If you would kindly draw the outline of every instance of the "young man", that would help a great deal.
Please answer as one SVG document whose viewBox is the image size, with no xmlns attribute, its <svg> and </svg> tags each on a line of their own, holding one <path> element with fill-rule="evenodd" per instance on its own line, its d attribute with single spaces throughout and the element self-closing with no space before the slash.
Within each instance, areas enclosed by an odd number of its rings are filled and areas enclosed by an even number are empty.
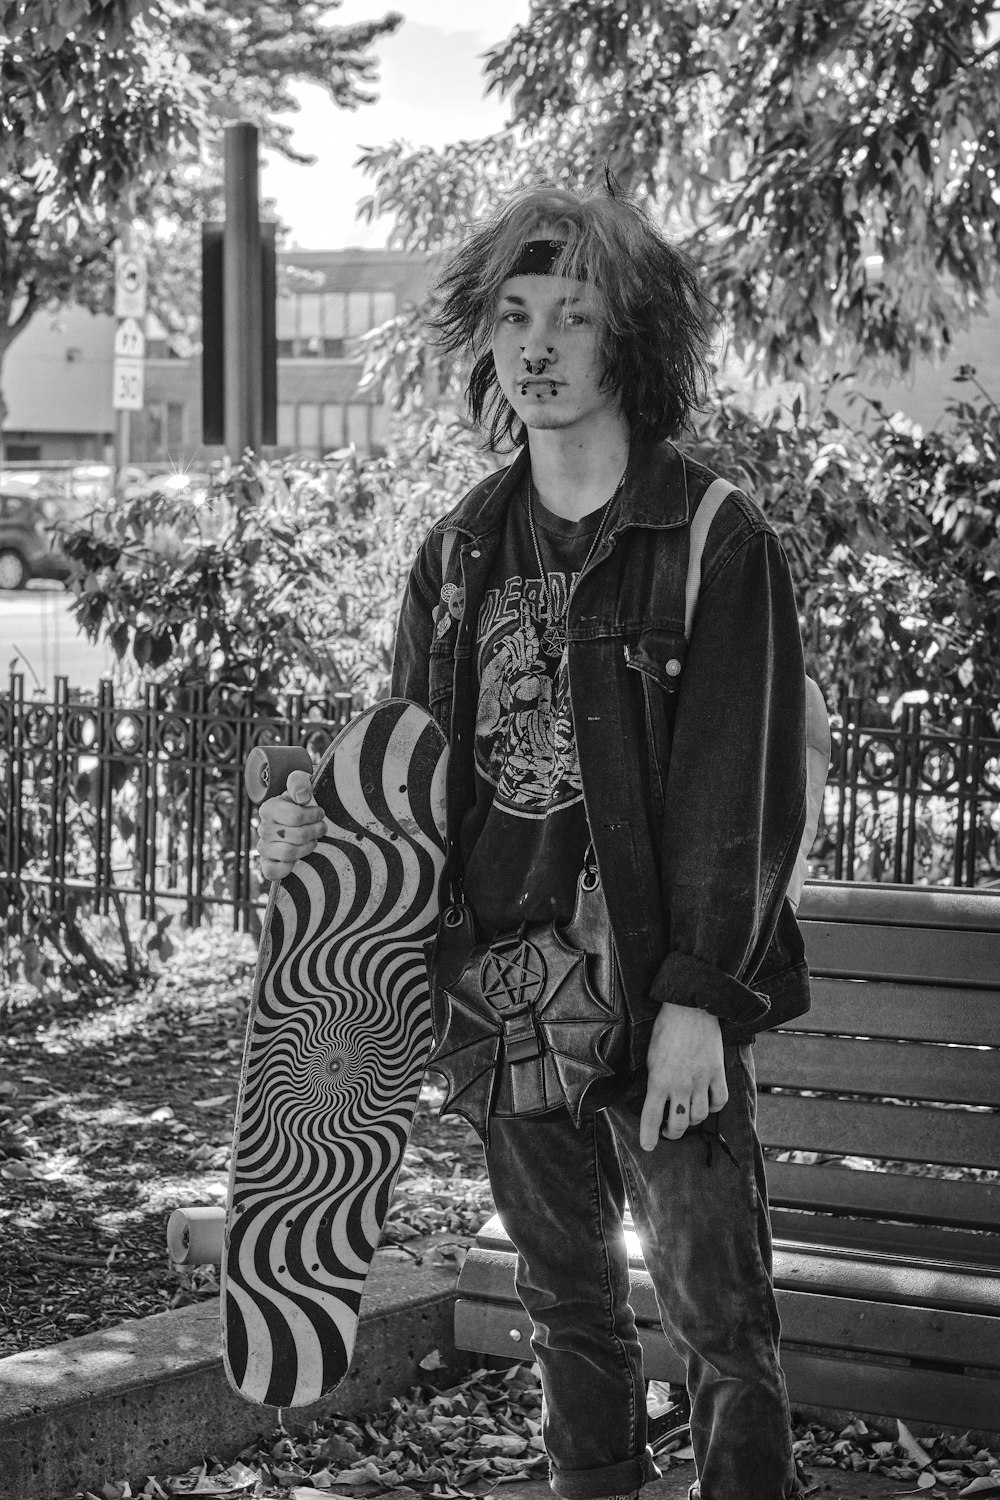
<svg viewBox="0 0 1000 1500">
<path fill-rule="evenodd" d="M 707 310 L 694 270 L 635 205 L 610 191 L 586 197 L 544 188 L 521 195 L 473 232 L 441 278 L 436 326 L 445 351 L 476 358 L 468 392 L 473 417 L 519 450 L 513 464 L 482 482 L 429 533 L 414 564 L 400 618 L 392 692 L 428 706 L 449 737 L 449 876 L 483 943 L 496 945 L 571 923 L 582 867 L 596 864 L 614 944 L 624 1043 L 613 1072 L 566 1106 L 523 1116 L 509 1109 L 489 1117 L 486 1157 L 496 1205 L 518 1250 L 518 1291 L 533 1321 L 552 1487 L 565 1500 L 634 1494 L 658 1472 L 648 1449 L 642 1356 L 630 1307 L 621 1215 L 629 1204 L 669 1339 L 686 1360 L 700 1500 L 786 1500 L 797 1493 L 770 1267 L 770 1235 L 761 1152 L 754 1128 L 753 1035 L 808 1008 L 808 983 L 800 938 L 785 895 L 805 817 L 804 678 L 797 617 L 786 561 L 775 534 L 753 502 L 735 491 L 721 505 L 707 536 L 695 625 L 687 642 L 684 605 L 690 519 L 715 476 L 672 446 L 707 378 Z M 291 796 L 262 805 L 259 844 L 264 875 L 277 879 L 311 848 L 318 832 L 305 778 Z"/>
</svg>

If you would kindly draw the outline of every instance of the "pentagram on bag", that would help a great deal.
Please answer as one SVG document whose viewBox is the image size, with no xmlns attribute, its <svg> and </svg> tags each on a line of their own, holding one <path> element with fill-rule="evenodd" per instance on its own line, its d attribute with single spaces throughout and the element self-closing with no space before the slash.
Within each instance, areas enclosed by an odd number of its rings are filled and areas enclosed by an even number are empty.
<svg viewBox="0 0 1000 1500">
<path fill-rule="evenodd" d="M 546 966 L 541 952 L 531 943 L 522 939 L 513 939 L 506 943 L 492 945 L 482 962 L 480 972 L 480 985 L 484 998 L 497 1010 L 532 1004 L 542 993 L 546 980 Z"/>
</svg>

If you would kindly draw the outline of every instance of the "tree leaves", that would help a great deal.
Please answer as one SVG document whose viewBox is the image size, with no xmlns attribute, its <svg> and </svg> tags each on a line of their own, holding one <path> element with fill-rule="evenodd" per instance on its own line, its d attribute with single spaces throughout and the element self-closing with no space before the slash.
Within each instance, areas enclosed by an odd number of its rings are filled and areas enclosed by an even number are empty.
<svg viewBox="0 0 1000 1500">
<path fill-rule="evenodd" d="M 453 241 L 465 221 L 498 193 L 543 178 L 594 186 L 609 163 L 624 186 L 650 202 L 705 266 L 708 288 L 728 316 L 734 348 L 768 376 L 829 375 L 863 361 L 907 370 L 916 356 L 938 353 L 1000 279 L 1000 139 L 995 127 L 1000 54 L 986 36 L 999 7 L 977 0 L 826 7 L 789 6 L 782 0 L 735 8 L 723 0 L 665 6 L 653 0 L 536 0 L 530 20 L 488 53 L 487 86 L 510 101 L 508 129 L 483 141 L 412 151 L 397 143 L 361 157 L 376 186 L 366 209 L 394 213 L 396 245 L 435 250 Z M 874 255 L 881 256 L 881 281 L 867 274 Z"/>
</svg>

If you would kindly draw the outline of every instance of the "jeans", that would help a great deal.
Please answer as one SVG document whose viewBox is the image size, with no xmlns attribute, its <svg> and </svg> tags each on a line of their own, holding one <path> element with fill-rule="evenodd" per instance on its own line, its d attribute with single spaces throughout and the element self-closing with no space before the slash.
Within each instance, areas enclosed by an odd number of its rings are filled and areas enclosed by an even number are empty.
<svg viewBox="0 0 1000 1500">
<path fill-rule="evenodd" d="M 651 1154 L 640 1149 L 638 1117 L 620 1105 L 596 1112 L 577 1130 L 565 1111 L 531 1119 L 492 1119 L 487 1164 L 496 1207 L 518 1251 L 517 1291 L 535 1327 L 531 1344 L 542 1374 L 544 1434 L 553 1492 L 567 1500 L 629 1494 L 660 1475 L 649 1451 L 642 1357 L 628 1296 L 629 1278 L 621 1215 L 629 1203 L 667 1338 L 686 1363 L 699 1500 L 788 1500 L 797 1493 L 786 1388 L 778 1359 L 779 1322 L 771 1282 L 771 1240 L 761 1153 L 754 1126 L 756 1095 L 751 1046 L 724 1047 L 729 1100 L 717 1120 L 721 1141 L 695 1130 L 676 1141 L 662 1139 Z"/>
</svg>

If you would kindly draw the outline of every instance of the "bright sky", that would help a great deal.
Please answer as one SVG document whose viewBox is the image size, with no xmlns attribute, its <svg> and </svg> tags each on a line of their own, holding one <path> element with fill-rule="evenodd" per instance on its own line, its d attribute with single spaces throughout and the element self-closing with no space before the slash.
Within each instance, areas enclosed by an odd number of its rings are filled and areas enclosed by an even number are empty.
<svg viewBox="0 0 1000 1500">
<path fill-rule="evenodd" d="M 337 109 L 320 88 L 306 85 L 296 90 L 303 110 L 292 118 L 295 147 L 318 158 L 314 166 L 302 168 L 266 152 L 261 182 L 262 195 L 271 198 L 291 232 L 288 245 L 309 249 L 384 246 L 391 222 L 385 218 L 369 226 L 354 219 L 357 202 L 371 191 L 371 181 L 354 165 L 361 146 L 382 146 L 400 137 L 412 144 L 439 147 L 450 141 L 490 134 L 504 125 L 507 109 L 492 96 L 485 99 L 482 54 L 528 17 L 528 0 L 360 0 L 346 0 L 331 16 L 341 25 L 376 18 L 396 9 L 406 18 L 395 34 L 374 44 L 379 61 L 378 103 L 351 111 Z"/>
</svg>

